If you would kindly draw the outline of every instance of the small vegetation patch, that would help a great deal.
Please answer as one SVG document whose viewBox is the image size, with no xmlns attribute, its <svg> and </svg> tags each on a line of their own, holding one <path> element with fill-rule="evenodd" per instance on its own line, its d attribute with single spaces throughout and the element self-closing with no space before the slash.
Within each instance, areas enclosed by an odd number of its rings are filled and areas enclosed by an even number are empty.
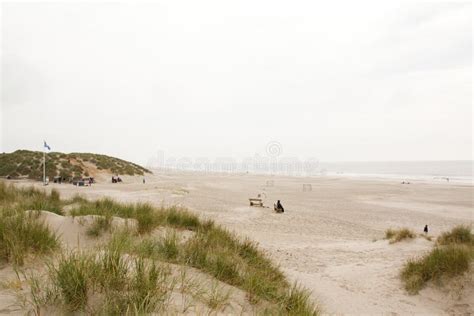
<svg viewBox="0 0 474 316">
<path fill-rule="evenodd" d="M 59 244 L 57 236 L 39 219 L 39 213 L 35 212 L 26 212 L 33 210 L 45 210 L 57 213 L 61 213 L 61 202 L 57 191 L 53 191 L 49 194 L 33 188 L 22 189 L 0 182 L 0 260 L 11 262 L 17 265 L 22 265 L 28 254 L 46 254 L 58 248 Z"/>
<path fill-rule="evenodd" d="M 471 233 L 470 227 L 464 225 L 460 225 L 453 228 L 451 231 L 443 233 L 437 240 L 440 245 L 457 244 L 474 245 L 474 234 Z"/>
<path fill-rule="evenodd" d="M 457 226 L 450 231 L 442 234 L 438 239 L 438 245 L 431 251 L 425 255 L 419 258 L 410 260 L 406 263 L 401 273 L 401 277 L 405 284 L 405 288 L 409 293 L 414 294 L 418 293 L 429 281 L 439 281 L 446 277 L 448 279 L 456 276 L 461 275 L 470 270 L 472 262 L 474 258 L 474 245 L 471 232 L 469 228 L 465 226 Z"/>
<path fill-rule="evenodd" d="M 34 210 L 40 210 L 52 212 L 61 215 L 63 214 L 62 209 L 64 202 L 61 201 L 59 193 L 53 189 L 50 194 L 49 194 L 42 190 L 37 189 L 33 187 L 23 188 L 18 188 L 0 181 L 0 206 L 11 208 L 14 208 L 19 211 Z"/>
<path fill-rule="evenodd" d="M 31 286 L 32 301 L 35 303 L 34 310 L 39 311 L 46 306 L 59 305 L 67 312 L 86 311 L 93 314 L 115 315 L 134 314 L 147 314 L 162 310 L 174 284 L 169 278 L 170 274 L 169 269 L 152 261 L 147 261 L 141 257 L 127 260 L 121 253 L 109 249 L 95 254 L 73 252 L 60 258 L 58 262 L 49 265 L 46 279 L 40 279 L 36 277 L 30 277 L 30 284 L 35 285 L 43 284 L 42 288 Z"/>
<path fill-rule="evenodd" d="M 23 211 L 0 209 L 0 260 L 4 260 L 8 262 L 12 262 L 17 265 L 23 265 L 25 257 L 29 254 L 43 254 L 51 252 L 59 247 L 59 243 L 57 237 L 49 229 L 45 224 L 37 219 L 38 214 L 32 213 L 26 213 Z"/>
<path fill-rule="evenodd" d="M 70 211 L 71 216 L 94 215 L 98 215 L 106 217 L 116 216 L 124 218 L 129 218 L 136 219 L 138 223 L 138 229 L 140 233 L 147 233 L 159 226 L 168 226 L 181 229 L 196 230 L 201 226 L 200 220 L 193 214 L 186 210 L 175 207 L 163 208 L 156 208 L 146 203 L 138 203 L 134 204 L 128 203 L 120 203 L 108 198 L 104 198 L 93 202 L 83 199 L 76 199 L 77 206 Z"/>
<path fill-rule="evenodd" d="M 388 239 L 390 243 L 394 243 L 399 242 L 406 239 L 412 239 L 416 237 L 416 234 L 412 231 L 406 228 L 402 228 L 400 229 L 390 229 L 386 230 L 385 235 L 385 239 Z"/>
<path fill-rule="evenodd" d="M 443 277 L 452 277 L 460 275 L 469 270 L 470 262 L 472 259 L 473 251 L 468 247 L 451 245 L 444 247 L 437 247 L 426 255 L 420 258 L 408 261 L 404 267 L 401 274 L 402 279 L 405 283 L 405 288 L 410 294 L 415 294 L 426 285 L 426 283 L 432 280 L 439 280 Z"/>
<path fill-rule="evenodd" d="M 86 231 L 88 235 L 94 237 L 98 237 L 103 233 L 109 231 L 111 227 L 112 219 L 110 216 L 99 216 L 95 217 L 91 226 Z"/>
</svg>

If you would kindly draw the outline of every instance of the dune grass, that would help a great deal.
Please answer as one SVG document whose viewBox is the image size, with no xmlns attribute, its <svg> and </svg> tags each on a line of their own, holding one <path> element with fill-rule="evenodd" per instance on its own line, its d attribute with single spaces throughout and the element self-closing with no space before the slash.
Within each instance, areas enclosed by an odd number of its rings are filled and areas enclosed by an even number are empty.
<svg viewBox="0 0 474 316">
<path fill-rule="evenodd" d="M 98 215 L 106 217 L 116 216 L 124 218 L 137 219 L 139 233 L 147 233 L 159 226 L 168 226 L 182 229 L 195 230 L 199 228 L 201 224 L 198 218 L 186 210 L 175 207 L 163 208 L 156 208 L 146 203 L 120 203 L 108 198 L 104 198 L 93 202 L 83 199 L 76 198 L 76 202 L 77 206 L 70 211 L 70 215 L 74 216 L 91 215 Z"/>
<path fill-rule="evenodd" d="M 112 219 L 109 215 L 107 216 L 98 216 L 94 219 L 92 224 L 86 231 L 87 235 L 94 237 L 97 237 L 110 230 L 112 221 Z"/>
<path fill-rule="evenodd" d="M 433 281 L 439 280 L 443 277 L 452 277 L 460 275 L 469 270 L 473 254 L 473 250 L 468 247 L 462 246 L 451 245 L 444 247 L 437 247 L 427 254 L 417 259 L 409 260 L 405 265 L 402 271 L 401 276 L 405 284 L 405 289 L 411 294 L 416 294 L 430 281 L 435 280 Z"/>
<path fill-rule="evenodd" d="M 36 277 L 30 278 L 32 300 L 35 304 L 34 309 L 38 311 L 47 306 L 58 305 L 67 313 L 76 312 L 86 312 L 91 314 L 116 315 L 132 314 L 139 315 L 155 312 L 164 306 L 174 282 L 169 278 L 170 274 L 169 269 L 154 262 L 150 262 L 140 257 L 128 260 L 120 253 L 110 249 L 97 253 L 72 252 L 64 255 L 56 262 L 48 264 L 47 279 L 40 279 Z M 42 283 L 42 288 L 38 287 Z"/>
<path fill-rule="evenodd" d="M 37 189 L 33 187 L 23 188 L 19 188 L 12 185 L 8 185 L 0 180 L 0 206 L 2 206 L 24 211 L 29 210 L 42 210 L 51 212 L 62 215 L 62 208 L 64 204 L 61 200 L 58 191 L 54 189 L 49 194 L 42 190 Z"/>
<path fill-rule="evenodd" d="M 437 242 L 441 245 L 455 244 L 459 244 L 474 245 L 474 234 L 471 233 L 471 228 L 465 225 L 455 226 L 450 232 L 445 232 L 439 236 Z"/>
<path fill-rule="evenodd" d="M 465 226 L 457 226 L 450 231 L 442 234 L 438 239 L 438 246 L 425 255 L 418 258 L 409 260 L 402 269 L 401 278 L 405 285 L 405 289 L 411 294 L 416 294 L 431 281 L 439 281 L 444 278 L 448 279 L 457 276 L 461 275 L 470 270 L 472 262 L 474 258 L 474 246 L 471 232 L 469 228 Z"/>
<path fill-rule="evenodd" d="M 196 268 L 227 284 L 241 288 L 247 292 L 248 299 L 253 303 L 257 303 L 263 300 L 279 305 L 286 301 L 286 306 L 281 306 L 285 312 L 293 315 L 301 312 L 302 306 L 306 306 L 307 315 L 317 315 L 318 309 L 309 301 L 309 293 L 298 287 L 289 292 L 290 285 L 280 270 L 249 240 L 241 240 L 231 232 L 216 225 L 211 221 L 202 221 L 195 215 L 187 211 L 174 208 L 166 209 L 162 208 L 154 209 L 148 206 L 115 204 L 115 202 L 102 200 L 92 203 L 87 203 L 74 210 L 74 214 L 113 214 L 137 219 L 139 223 L 138 233 L 143 237 L 134 238 L 132 233 L 128 231 L 118 231 L 113 234 L 108 246 L 121 251 L 156 260 L 162 260 L 172 263 L 176 263 Z M 194 231 L 194 235 L 185 242 L 179 242 L 175 233 L 169 232 L 160 237 L 147 237 L 147 233 L 157 226 L 163 226 Z M 146 225 L 147 229 L 140 229 L 140 220 L 137 213 L 142 209 L 149 213 L 145 218 L 151 218 L 151 225 Z M 290 296 L 299 297 L 305 304 L 294 304 Z M 103 204 L 108 205 L 106 209 Z M 97 205 L 98 209 L 93 208 Z"/>
<path fill-rule="evenodd" d="M 116 202 L 107 198 L 95 201 L 90 201 L 77 196 L 69 200 L 61 200 L 56 191 L 49 195 L 39 190 L 9 187 L 0 182 L 0 206 L 16 205 L 14 216 L 1 216 L 0 221 L 0 255 L 9 260 L 15 260 L 20 263 L 29 252 L 45 253 L 58 247 L 57 238 L 34 216 L 35 212 L 25 213 L 23 197 L 32 205 L 45 205 L 60 214 L 63 205 L 72 204 L 71 216 L 90 215 L 99 215 L 87 232 L 91 236 L 98 236 L 107 230 L 112 233 L 107 244 L 97 254 L 73 253 L 65 255 L 48 265 L 48 279 L 41 282 L 32 278 L 31 294 L 36 310 L 46 305 L 58 303 L 68 311 L 82 311 L 93 308 L 95 313 L 106 314 L 147 313 L 151 311 L 164 310 L 172 286 L 158 262 L 167 262 L 198 269 L 220 281 L 244 290 L 252 304 L 263 302 L 272 306 L 272 314 L 301 315 L 318 315 L 320 310 L 309 300 L 309 293 L 301 287 L 291 285 L 277 266 L 250 240 L 242 240 L 234 234 L 209 220 L 203 220 L 187 210 L 175 207 L 155 207 L 142 203 L 128 204 Z M 110 229 L 112 216 L 137 220 L 137 230 L 114 231 Z M 91 307 L 90 294 L 98 292 L 101 310 Z M 222 305 L 223 298 L 209 294 L 209 304 L 217 307 Z M 165 227 L 166 234 L 156 237 L 151 233 L 158 227 Z M 192 232 L 188 239 L 182 241 L 177 233 L 181 230 Z M 13 232 L 20 232 L 17 237 Z"/>
<path fill-rule="evenodd" d="M 412 231 L 407 228 L 403 228 L 399 229 L 389 229 L 385 231 L 385 239 L 389 240 L 389 243 L 394 243 L 399 242 L 406 239 L 412 239 L 416 237 L 416 234 Z"/>
<path fill-rule="evenodd" d="M 16 265 L 23 265 L 25 258 L 30 254 L 46 254 L 60 247 L 57 236 L 42 222 L 37 219 L 37 214 L 33 212 L 27 213 L 21 211 L 6 209 L 0 209 L 0 260 L 14 263 Z"/>
<path fill-rule="evenodd" d="M 23 265 L 25 258 L 30 254 L 36 255 L 48 253 L 58 248 L 59 244 L 57 236 L 42 222 L 38 218 L 39 214 L 35 212 L 25 212 L 28 210 L 39 210 L 43 209 L 57 213 L 61 213 L 61 201 L 58 192 L 53 190 L 50 195 L 44 192 L 33 188 L 17 188 L 10 185 L 0 182 L 0 260 L 14 263 L 16 265 Z"/>
</svg>

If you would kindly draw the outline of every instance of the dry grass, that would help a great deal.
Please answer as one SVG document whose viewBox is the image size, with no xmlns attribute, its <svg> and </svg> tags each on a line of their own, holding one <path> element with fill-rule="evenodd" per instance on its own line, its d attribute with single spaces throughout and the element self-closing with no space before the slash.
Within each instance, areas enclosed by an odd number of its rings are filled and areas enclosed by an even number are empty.
<svg viewBox="0 0 474 316">
<path fill-rule="evenodd" d="M 394 243 L 399 242 L 406 239 L 412 239 L 416 237 L 416 234 L 412 231 L 406 228 L 402 228 L 400 229 L 390 229 L 386 230 L 385 235 L 385 239 L 388 239 L 390 244 Z"/>
</svg>

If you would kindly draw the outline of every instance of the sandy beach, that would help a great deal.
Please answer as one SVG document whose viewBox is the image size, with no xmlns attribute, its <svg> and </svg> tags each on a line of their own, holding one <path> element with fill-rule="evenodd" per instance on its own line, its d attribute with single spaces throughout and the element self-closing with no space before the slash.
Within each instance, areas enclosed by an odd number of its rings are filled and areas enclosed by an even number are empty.
<svg viewBox="0 0 474 316">
<path fill-rule="evenodd" d="M 473 186 L 444 183 L 421 183 L 402 184 L 395 180 L 378 180 L 335 177 L 304 178 L 241 174 L 209 174 L 185 172 L 167 172 L 155 171 L 155 175 L 146 177 L 146 184 L 142 184 L 142 178 L 125 178 L 122 184 L 97 183 L 90 187 L 77 187 L 67 184 L 50 184 L 47 189 L 57 188 L 65 198 L 78 193 L 92 199 L 108 196 L 123 201 L 135 201 L 150 202 L 156 205 L 183 205 L 204 217 L 212 218 L 243 237 L 248 237 L 257 242 L 291 279 L 300 283 L 312 291 L 312 297 L 321 304 L 327 314 L 469 314 L 474 312 L 474 282 L 472 278 L 458 282 L 454 281 L 443 286 L 431 285 L 416 295 L 407 295 L 398 276 L 401 268 L 408 259 L 422 254 L 432 248 L 434 243 L 423 238 L 392 244 L 382 238 L 387 228 L 407 227 L 420 234 L 425 224 L 429 224 L 429 235 L 434 237 L 458 224 L 473 224 Z M 248 198 L 262 194 L 265 207 L 249 207 Z M 273 213 L 273 204 L 279 198 L 286 209 L 284 214 Z M 303 184 L 311 184 L 312 191 L 303 191 Z M 21 186 L 32 182 L 20 182 Z"/>
</svg>

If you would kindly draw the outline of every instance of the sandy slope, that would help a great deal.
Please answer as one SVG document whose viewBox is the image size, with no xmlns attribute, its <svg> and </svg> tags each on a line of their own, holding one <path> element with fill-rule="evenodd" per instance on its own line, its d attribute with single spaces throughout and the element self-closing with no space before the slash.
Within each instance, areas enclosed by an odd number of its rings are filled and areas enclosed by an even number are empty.
<svg viewBox="0 0 474 316">
<path fill-rule="evenodd" d="M 415 296 L 407 295 L 397 275 L 406 259 L 422 254 L 432 248 L 433 243 L 421 238 L 411 241 L 390 245 L 381 239 L 386 228 L 408 227 L 420 233 L 425 224 L 430 225 L 430 235 L 435 236 L 457 224 L 471 224 L 474 218 L 473 207 L 473 187 L 468 185 L 413 182 L 409 185 L 402 185 L 396 180 L 347 179 L 330 177 L 314 178 L 298 178 L 245 175 L 225 175 L 190 173 L 164 173 L 156 172 L 156 176 L 147 176 L 147 183 L 142 185 L 141 178 L 126 178 L 124 184 L 97 184 L 89 188 L 77 188 L 70 185 L 50 185 L 68 197 L 78 192 L 94 199 L 106 195 L 125 201 L 147 201 L 157 204 L 179 204 L 187 206 L 204 216 L 212 218 L 243 235 L 256 240 L 283 269 L 289 277 L 301 283 L 312 290 L 314 298 L 321 303 L 326 312 L 341 314 L 465 314 L 474 313 L 474 280 L 452 283 L 442 289 L 431 285 Z M 275 214 L 268 208 L 249 207 L 247 198 L 264 192 L 266 205 L 271 206 L 278 198 L 286 208 L 285 214 Z M 313 191 L 303 192 L 302 183 L 311 183 Z M 266 186 L 267 180 L 274 180 L 274 186 Z"/>
<path fill-rule="evenodd" d="M 264 308 L 264 304 L 256 307 L 248 302 L 245 291 L 217 280 L 210 276 L 196 269 L 180 265 L 163 263 L 163 267 L 170 270 L 169 285 L 171 289 L 166 312 L 170 315 L 184 314 L 189 315 L 227 315 L 254 314 L 257 308 Z M 32 257 L 27 259 L 25 265 L 16 273 L 12 265 L 5 264 L 0 267 L 0 315 L 25 315 L 33 314 L 32 305 L 28 304 L 30 297 L 29 286 L 24 277 L 32 275 L 38 276 L 46 274 L 46 268 L 41 260 Z M 60 215 L 45 211 L 34 211 L 39 220 L 47 224 L 57 235 L 62 246 L 66 253 L 70 250 L 88 250 L 92 253 L 100 253 L 99 247 L 109 240 L 110 234 L 106 233 L 100 237 L 89 237 L 86 232 L 97 216 L 92 215 L 72 217 Z M 206 303 L 210 298 L 214 289 L 224 296 L 228 295 L 229 297 L 218 311 L 211 310 Z M 117 217 L 112 217 L 111 227 L 119 229 L 125 227 L 132 228 L 136 226 L 136 220 Z M 63 315 L 64 311 L 57 306 L 41 310 L 41 314 Z M 192 231 L 174 230 L 182 243 L 193 235 Z M 163 236 L 170 228 L 160 227 L 151 233 L 154 237 Z M 130 267 L 134 264 L 133 257 L 131 256 L 124 260 L 130 260 Z M 48 257 L 47 261 L 54 262 L 55 257 Z"/>
</svg>

